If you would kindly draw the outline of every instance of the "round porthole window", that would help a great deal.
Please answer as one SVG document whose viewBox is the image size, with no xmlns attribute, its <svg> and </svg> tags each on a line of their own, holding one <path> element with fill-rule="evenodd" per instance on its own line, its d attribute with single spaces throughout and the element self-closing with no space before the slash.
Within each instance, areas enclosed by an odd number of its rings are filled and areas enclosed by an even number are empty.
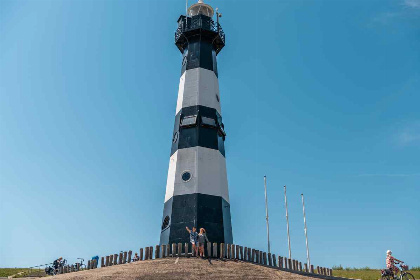
<svg viewBox="0 0 420 280">
<path fill-rule="evenodd" d="M 188 182 L 192 177 L 191 173 L 188 171 L 184 171 L 181 176 L 181 177 L 184 182 Z"/>
</svg>

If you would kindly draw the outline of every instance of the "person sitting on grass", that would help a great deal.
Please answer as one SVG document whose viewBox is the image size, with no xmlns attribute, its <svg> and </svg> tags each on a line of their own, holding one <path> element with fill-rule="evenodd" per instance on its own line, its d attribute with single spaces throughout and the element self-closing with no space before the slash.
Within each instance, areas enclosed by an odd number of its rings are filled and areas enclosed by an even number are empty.
<svg viewBox="0 0 420 280">
<path fill-rule="evenodd" d="M 395 264 L 398 264 L 402 262 L 402 261 L 397 259 L 392 256 L 392 252 L 391 250 L 387 250 L 386 262 L 386 266 L 390 271 L 393 275 L 397 275 L 397 274 L 399 271 L 398 267 L 395 266 Z"/>
<path fill-rule="evenodd" d="M 198 249 L 196 245 L 198 237 L 198 233 L 196 231 L 196 227 L 192 227 L 192 230 L 190 230 L 187 226 L 186 229 L 189 232 L 190 236 L 190 242 L 192 245 L 192 251 L 193 255 L 198 256 L 197 249 Z"/>
</svg>

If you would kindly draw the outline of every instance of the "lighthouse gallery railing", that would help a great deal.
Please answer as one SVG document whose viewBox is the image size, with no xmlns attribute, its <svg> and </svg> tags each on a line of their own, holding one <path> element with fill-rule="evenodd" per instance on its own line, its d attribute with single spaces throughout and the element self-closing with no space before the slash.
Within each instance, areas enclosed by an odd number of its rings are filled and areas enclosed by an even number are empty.
<svg viewBox="0 0 420 280">
<path fill-rule="evenodd" d="M 178 40 L 181 36 L 183 32 L 192 30 L 197 29 L 203 29 L 211 31 L 218 33 L 224 44 L 225 42 L 225 34 L 220 24 L 219 24 L 215 22 L 209 17 L 201 15 L 196 15 L 198 16 L 188 17 L 186 22 L 185 20 L 185 16 L 181 16 L 180 20 L 178 22 L 178 27 L 175 33 L 175 41 L 179 41 Z"/>
</svg>

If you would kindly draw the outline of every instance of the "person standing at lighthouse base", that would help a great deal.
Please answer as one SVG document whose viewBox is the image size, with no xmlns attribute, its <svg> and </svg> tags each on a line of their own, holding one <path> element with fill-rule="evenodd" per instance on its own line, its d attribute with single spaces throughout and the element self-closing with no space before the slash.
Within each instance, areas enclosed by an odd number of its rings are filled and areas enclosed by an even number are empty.
<svg viewBox="0 0 420 280">
<path fill-rule="evenodd" d="M 192 245 L 192 251 L 193 255 L 197 256 L 198 255 L 197 250 L 198 249 L 196 245 L 197 245 L 198 239 L 198 233 L 196 231 L 196 227 L 192 227 L 192 230 L 190 230 L 187 226 L 186 229 L 189 232 L 190 236 L 190 242 Z"/>
</svg>

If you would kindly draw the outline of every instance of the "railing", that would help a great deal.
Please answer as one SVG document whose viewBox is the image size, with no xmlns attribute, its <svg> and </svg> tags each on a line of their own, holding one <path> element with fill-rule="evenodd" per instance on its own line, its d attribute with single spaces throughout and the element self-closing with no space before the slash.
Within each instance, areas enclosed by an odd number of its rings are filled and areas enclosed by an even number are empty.
<svg viewBox="0 0 420 280">
<path fill-rule="evenodd" d="M 196 29 L 203 29 L 211 31 L 218 33 L 224 44 L 225 42 L 225 34 L 220 24 L 213 21 L 210 17 L 200 15 L 196 15 L 198 16 L 189 17 L 185 21 L 185 16 L 182 16 L 180 20 L 178 22 L 178 27 L 175 33 L 175 41 L 178 41 L 182 34 L 184 32 Z"/>
</svg>

